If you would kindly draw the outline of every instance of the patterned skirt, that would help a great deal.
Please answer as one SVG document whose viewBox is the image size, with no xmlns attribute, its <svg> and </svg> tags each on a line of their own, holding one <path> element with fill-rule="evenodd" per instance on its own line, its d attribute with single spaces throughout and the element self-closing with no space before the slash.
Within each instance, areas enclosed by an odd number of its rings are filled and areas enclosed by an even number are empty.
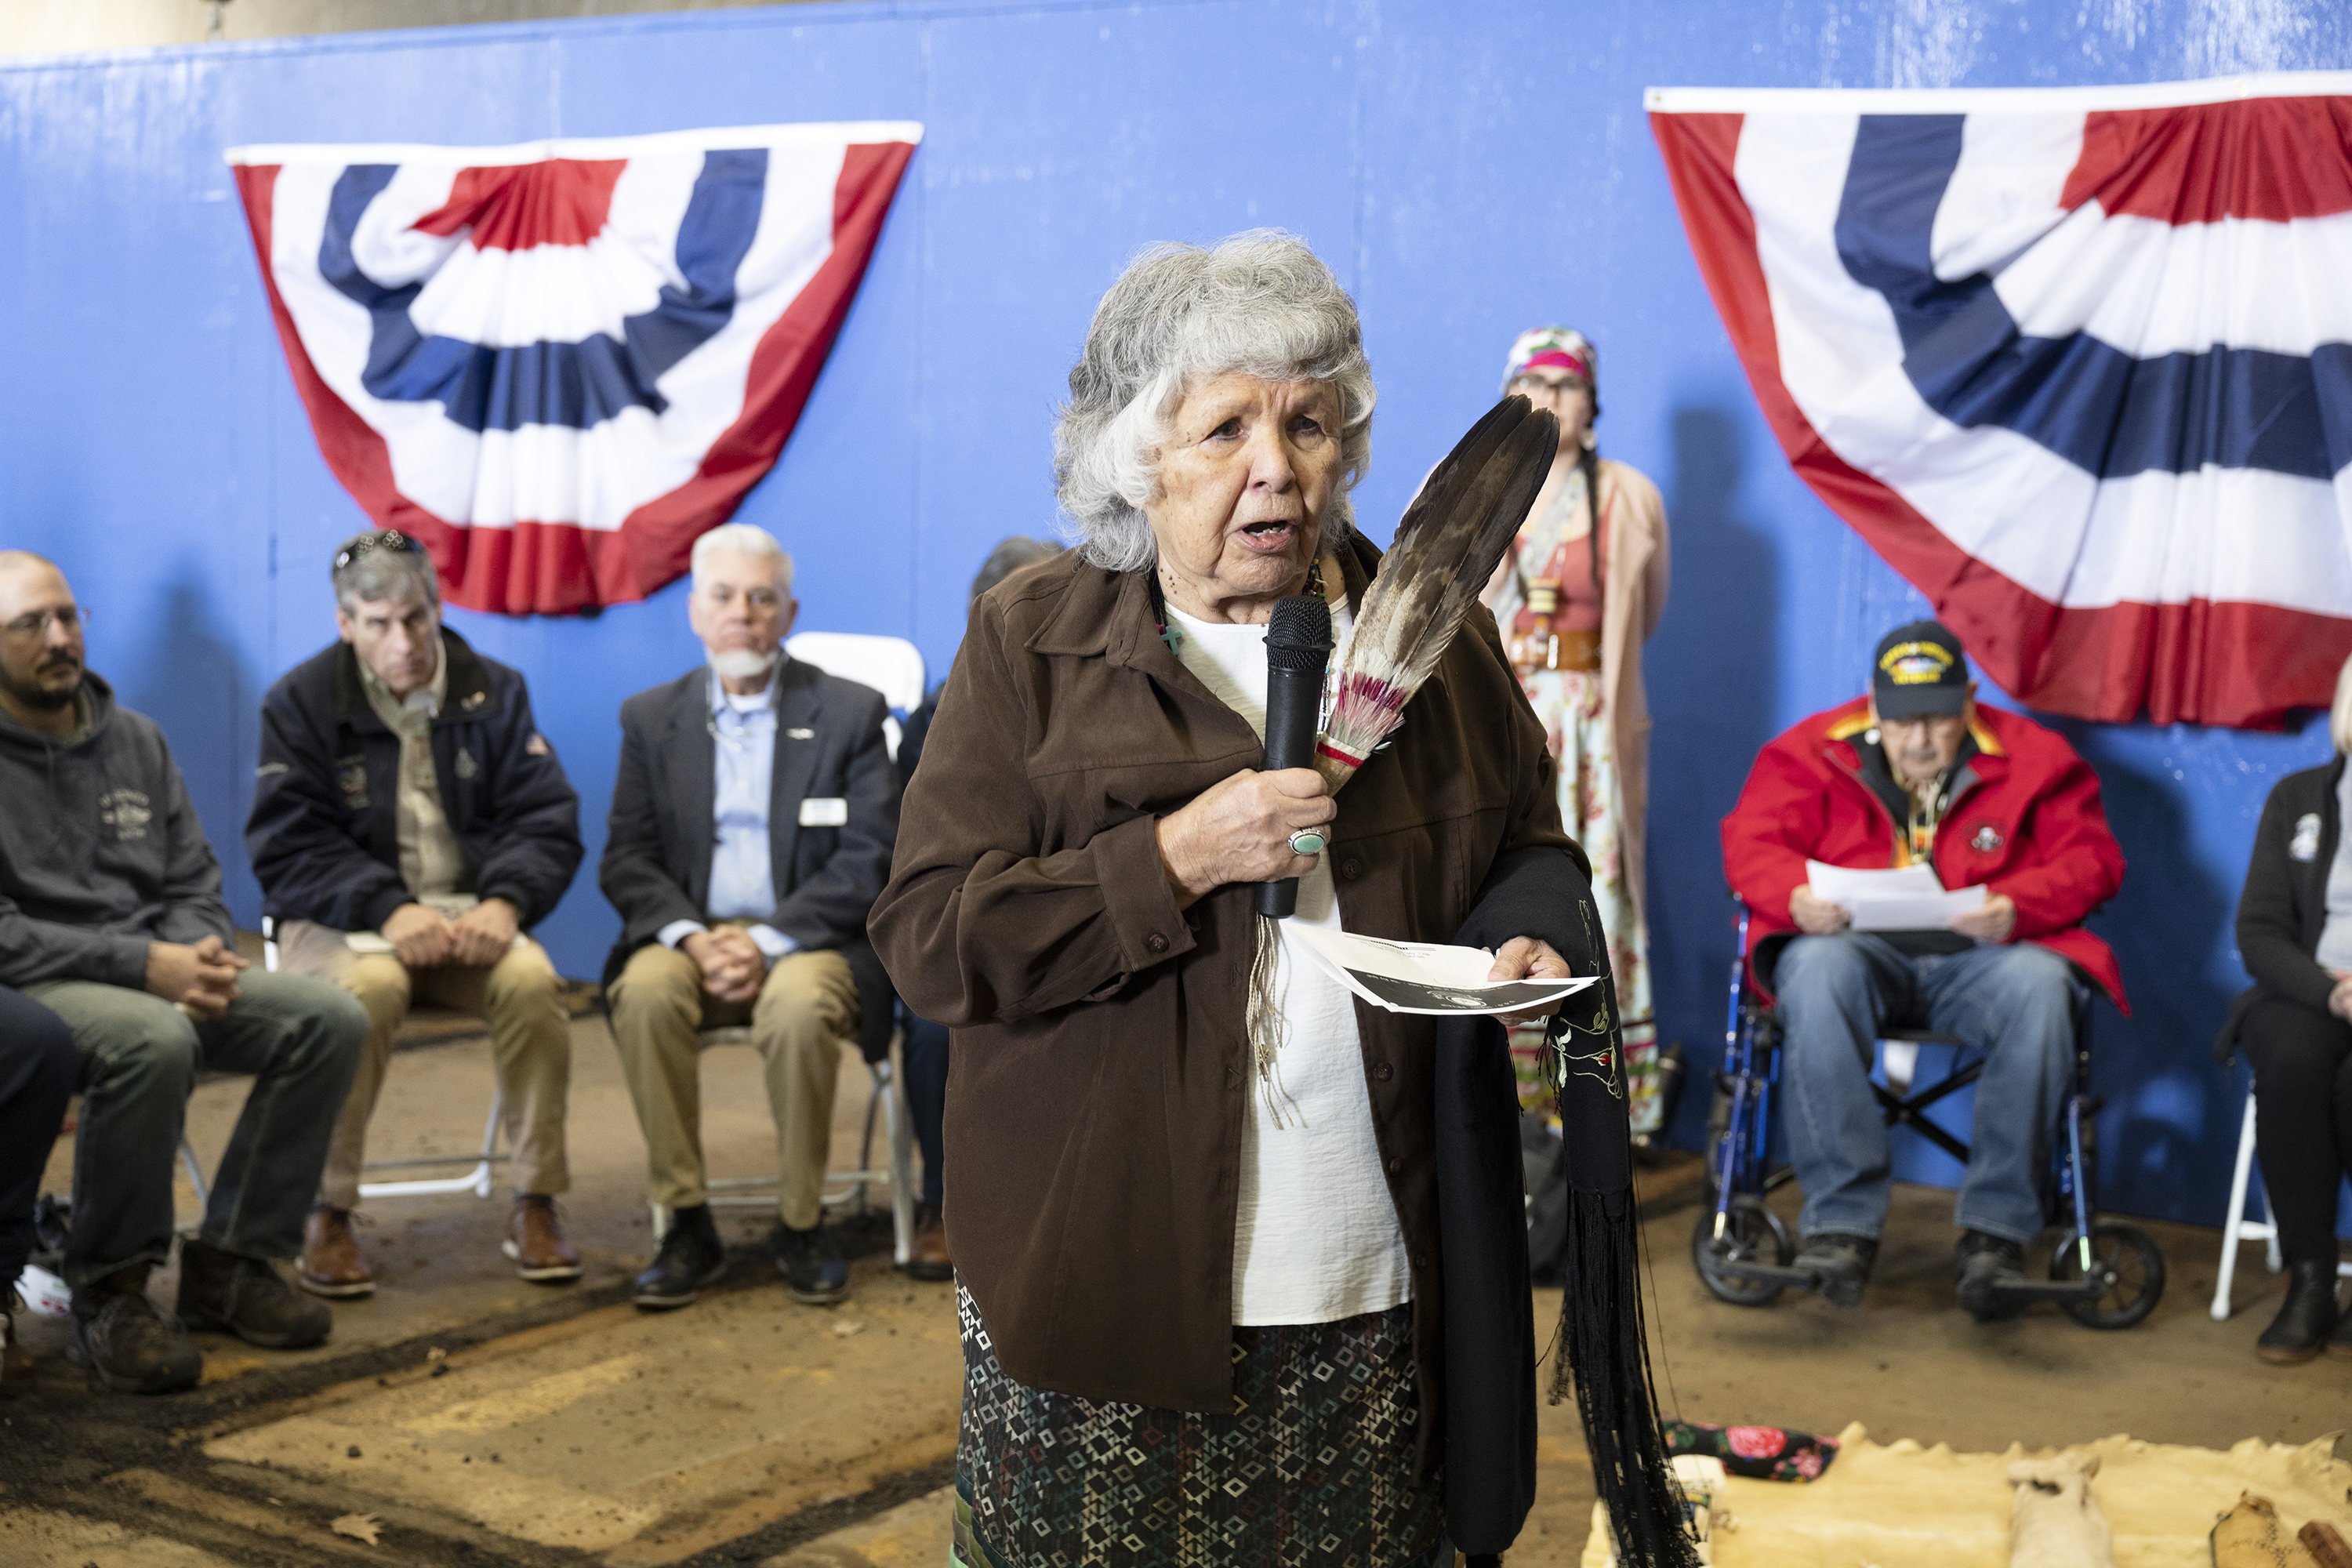
<svg viewBox="0 0 2352 1568">
<path fill-rule="evenodd" d="M 952 1568 L 1431 1568 L 1443 1530 L 1442 1485 L 1413 1486 L 1417 1420 L 1410 1304 L 1332 1323 L 1234 1330 L 1234 1413 L 1213 1415 L 1083 1399 L 1022 1386 L 1002 1372 L 974 1303 L 959 1285 L 958 1304 L 967 1370 L 957 1462 Z"/>
<path fill-rule="evenodd" d="M 1583 847 L 1591 864 L 1593 896 L 1612 963 L 1622 1016 L 1632 1128 L 1637 1134 L 1656 1131 L 1662 1119 L 1656 1065 L 1658 1048 L 1648 960 L 1646 927 L 1625 879 L 1622 850 L 1625 833 L 1614 739 L 1598 672 L 1536 669 L 1524 674 L 1521 680 L 1538 718 L 1544 723 L 1555 759 L 1563 826 Z M 1542 1076 L 1543 1026 L 1539 1024 L 1513 1029 L 1510 1042 L 1524 1109 L 1549 1110 L 1551 1096 Z"/>
</svg>

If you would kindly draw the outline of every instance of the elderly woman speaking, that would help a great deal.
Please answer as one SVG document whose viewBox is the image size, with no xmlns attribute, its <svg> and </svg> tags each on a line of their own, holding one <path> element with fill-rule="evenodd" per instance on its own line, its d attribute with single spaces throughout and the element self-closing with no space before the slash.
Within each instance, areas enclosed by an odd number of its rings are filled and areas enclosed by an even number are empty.
<svg viewBox="0 0 2352 1568">
<path fill-rule="evenodd" d="M 1456 637 L 1391 745 L 1335 800 L 1314 770 L 1262 771 L 1267 621 L 1277 597 L 1320 594 L 1343 630 L 1381 559 L 1351 526 L 1347 493 L 1367 466 L 1373 392 L 1354 307 L 1324 264 L 1290 237 L 1255 232 L 1207 249 L 1169 245 L 1143 253 L 1099 303 L 1056 435 L 1058 497 L 1084 535 L 1080 548 L 1019 573 L 979 601 L 907 799 L 892 877 L 870 931 L 905 1000 L 957 1030 L 945 1135 L 959 1181 L 950 1213 L 967 1371 L 957 1475 L 956 1561 L 967 1568 L 1066 1564 L 1409 1564 L 1433 1561 L 1445 1523 L 1441 1249 L 1435 1085 L 1442 1070 L 1433 1020 L 1364 1005 L 1293 945 L 1296 926 L 1490 947 L 1496 978 L 1566 975 L 1571 913 L 1586 891 L 1577 851 L 1561 830 L 1547 745 L 1487 621 Z M 1244 1022 L 1256 935 L 1253 885 L 1292 877 L 1301 885 L 1275 955 L 1280 1049 L 1262 1071 Z M 1293 847 L 1300 833 L 1328 837 L 1320 855 Z M 1497 1037 L 1496 1095 L 1511 1098 Z"/>
</svg>

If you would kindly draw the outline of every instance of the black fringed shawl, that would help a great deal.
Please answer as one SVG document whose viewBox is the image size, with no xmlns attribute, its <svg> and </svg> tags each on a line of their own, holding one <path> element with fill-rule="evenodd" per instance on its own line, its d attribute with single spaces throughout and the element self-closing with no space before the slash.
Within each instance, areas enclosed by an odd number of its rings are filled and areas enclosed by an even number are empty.
<svg viewBox="0 0 2352 1568">
<path fill-rule="evenodd" d="M 1441 1018 L 1436 1031 L 1435 1148 L 1444 1281 L 1444 1444 L 1448 1536 L 1475 1564 L 1506 1550 L 1517 1536 L 1534 1499 L 1537 1438 L 1535 1353 L 1516 1094 L 1505 1033 L 1493 1018 Z M 1553 1025 L 1567 1068 L 1560 1097 L 1569 1152 L 1570 1246 L 1554 1399 L 1573 1384 L 1594 1468 L 1595 1484 L 1614 1527 L 1622 1568 L 1682 1568 L 1696 1564 L 1659 1430 L 1643 1338 L 1627 1111 L 1611 984 L 1570 997 L 1568 1014 Z M 1580 975 L 1608 972 L 1587 879 L 1572 856 L 1555 848 L 1528 848 L 1498 858 L 1457 942 L 1495 950 L 1519 934 L 1548 941 Z"/>
</svg>

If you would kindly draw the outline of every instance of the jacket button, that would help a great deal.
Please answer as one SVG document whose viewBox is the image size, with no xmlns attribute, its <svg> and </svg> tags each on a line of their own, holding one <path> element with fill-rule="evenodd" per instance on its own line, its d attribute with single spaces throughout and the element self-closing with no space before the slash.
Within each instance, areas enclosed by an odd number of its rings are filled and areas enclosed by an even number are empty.
<svg viewBox="0 0 2352 1568">
<path fill-rule="evenodd" d="M 1155 954 L 1167 952 L 1170 945 L 1169 939 L 1161 933 L 1154 932 L 1149 935 L 1146 941 L 1146 947 Z"/>
<path fill-rule="evenodd" d="M 1348 879 L 1356 879 L 1361 876 L 1364 868 L 1361 860 L 1350 857 L 1339 865 L 1339 871 L 1342 878 Z"/>
<path fill-rule="evenodd" d="M 1387 1161 L 1385 1166 L 1386 1173 L 1393 1178 L 1401 1173 L 1402 1163 L 1401 1157 L 1391 1156 Z"/>
<path fill-rule="evenodd" d="M 1426 1251 L 1415 1251 L 1411 1256 L 1410 1260 L 1411 1266 L 1414 1270 L 1425 1272 L 1429 1266 L 1429 1259 Z"/>
<path fill-rule="evenodd" d="M 1393 1078 L 1393 1068 L 1390 1064 L 1383 1062 L 1375 1065 L 1372 1070 L 1373 1077 L 1377 1080 L 1386 1082 Z"/>
</svg>

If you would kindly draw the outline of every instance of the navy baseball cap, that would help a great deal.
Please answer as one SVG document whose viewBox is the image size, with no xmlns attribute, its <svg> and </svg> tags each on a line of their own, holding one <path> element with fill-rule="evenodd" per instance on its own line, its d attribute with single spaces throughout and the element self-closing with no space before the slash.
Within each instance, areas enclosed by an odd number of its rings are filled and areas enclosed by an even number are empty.
<svg viewBox="0 0 2352 1568">
<path fill-rule="evenodd" d="M 1906 720 L 1929 716 L 1960 714 L 1965 709 L 1970 683 L 1969 668 L 1958 638 L 1938 622 L 1925 619 L 1904 626 L 1889 633 L 1879 644 L 1874 660 L 1873 698 L 1880 719 Z"/>
</svg>

